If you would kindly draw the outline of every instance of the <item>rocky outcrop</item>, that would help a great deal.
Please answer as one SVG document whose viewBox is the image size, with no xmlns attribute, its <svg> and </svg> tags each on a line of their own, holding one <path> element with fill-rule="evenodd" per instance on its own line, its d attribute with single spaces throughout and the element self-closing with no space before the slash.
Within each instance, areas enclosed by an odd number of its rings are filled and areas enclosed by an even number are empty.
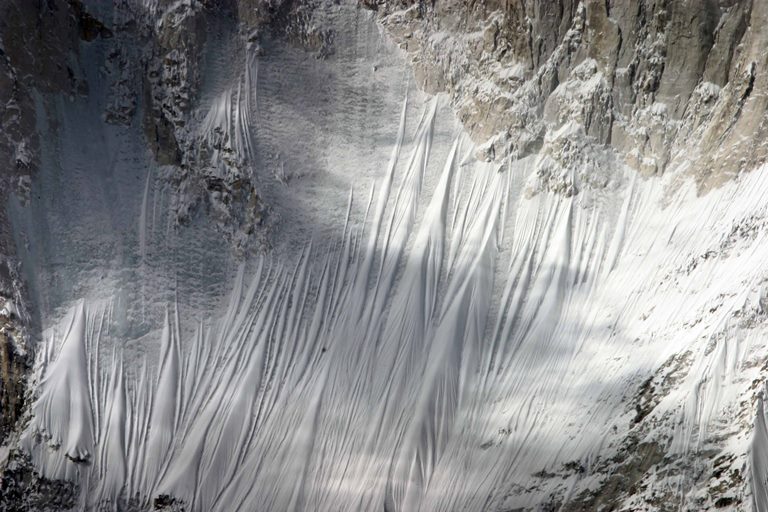
<svg viewBox="0 0 768 512">
<path fill-rule="evenodd" d="M 766 79 L 767 6 L 758 1 L 668 0 L 565 0 L 558 2 L 531 0 L 498 0 L 431 2 L 363 0 L 362 4 L 376 11 L 383 26 L 409 55 L 418 81 L 428 91 L 449 93 L 460 118 L 477 143 L 483 144 L 485 158 L 520 157 L 541 153 L 557 153 L 564 142 L 562 131 L 567 131 L 567 145 L 582 147 L 570 162 L 554 162 L 554 169 L 563 175 L 569 168 L 580 168 L 584 154 L 609 151 L 646 176 L 684 167 L 704 191 L 764 161 L 768 147 L 765 143 Z M 547 156 L 536 163 L 547 188 L 573 193 L 576 184 L 551 179 L 553 163 Z"/>
<path fill-rule="evenodd" d="M 16 423 L 21 417 L 24 409 L 25 389 L 30 363 L 23 341 L 16 316 L 9 306 L 9 301 L 3 301 L 7 304 L 0 309 L 0 407 L 2 411 L 0 418 L 0 444 L 2 444 L 15 427 Z"/>
<path fill-rule="evenodd" d="M 51 512 L 65 510 L 73 510 L 78 503 L 77 486 L 69 482 L 44 478 L 35 470 L 28 456 L 22 452 L 13 450 L 8 456 L 6 460 L 0 461 L 0 509 L 9 512 Z"/>
<path fill-rule="evenodd" d="M 205 63 L 206 40 L 210 35 L 237 25 L 237 9 L 233 2 L 211 0 L 199 2 L 118 2 L 115 6 L 115 42 L 111 46 L 107 64 L 111 76 L 110 97 L 104 118 L 110 123 L 129 125 L 138 114 L 148 147 L 159 164 L 167 167 L 167 181 L 172 186 L 174 208 L 178 225 L 189 222 L 202 211 L 207 212 L 235 251 L 241 253 L 254 246 L 253 241 L 264 242 L 264 220 L 268 212 L 257 191 L 258 187 L 247 168 L 251 157 L 240 143 L 246 124 L 242 123 L 249 107 L 236 91 L 228 91 L 213 105 L 200 103 L 201 71 Z M 239 38 L 242 44 L 231 58 L 242 60 L 243 77 L 232 77 L 233 81 L 246 80 L 248 31 L 244 28 Z"/>
</svg>

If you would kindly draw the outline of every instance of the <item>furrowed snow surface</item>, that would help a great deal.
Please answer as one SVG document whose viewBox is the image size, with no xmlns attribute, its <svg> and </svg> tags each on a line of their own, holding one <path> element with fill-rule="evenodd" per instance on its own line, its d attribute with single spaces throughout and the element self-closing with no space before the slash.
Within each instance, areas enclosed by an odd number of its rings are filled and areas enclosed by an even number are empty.
<svg viewBox="0 0 768 512">
<path fill-rule="evenodd" d="M 541 505 L 552 496 L 571 499 L 584 489 L 598 488 L 637 418 L 635 395 L 643 382 L 656 379 L 661 392 L 648 415 L 657 427 L 641 431 L 641 442 L 657 443 L 669 458 L 689 459 L 714 446 L 749 468 L 757 508 L 768 506 L 768 434 L 761 400 L 753 436 L 739 405 L 749 394 L 766 354 L 766 230 L 768 174 L 758 169 L 700 198 L 693 184 L 674 177 L 644 179 L 617 167 L 607 189 L 583 188 L 576 196 L 528 192 L 536 180 L 532 158 L 511 163 L 481 163 L 441 98 L 427 98 L 407 86 L 397 52 L 383 45 L 369 18 L 362 18 L 346 54 L 318 63 L 289 48 L 263 59 L 247 56 L 233 88 L 212 87 L 199 125 L 203 136 L 216 126 L 233 132 L 239 153 L 261 176 L 285 228 L 274 251 L 239 262 L 221 247 L 219 235 L 200 216 L 190 227 L 173 227 L 163 174 L 140 149 L 140 134 L 100 123 L 99 95 L 56 106 L 56 137 L 46 146 L 32 204 L 10 208 L 46 333 L 37 363 L 37 397 L 23 442 L 43 476 L 75 480 L 81 488 L 81 509 L 150 502 L 159 495 L 172 496 L 194 510 L 490 510 Z M 312 99 L 282 90 L 280 72 L 303 76 L 332 71 L 339 88 L 357 86 L 345 115 L 320 135 L 292 127 L 291 114 L 311 123 L 323 114 L 292 114 L 292 99 L 311 111 Z M 653 474 L 647 483 L 678 498 L 682 507 L 697 497 L 697 474 L 708 463 L 704 459 L 682 472 Z M 286 163 L 322 162 L 292 182 L 284 180 Z M 371 60 L 380 59 L 381 81 L 369 86 Z"/>
</svg>

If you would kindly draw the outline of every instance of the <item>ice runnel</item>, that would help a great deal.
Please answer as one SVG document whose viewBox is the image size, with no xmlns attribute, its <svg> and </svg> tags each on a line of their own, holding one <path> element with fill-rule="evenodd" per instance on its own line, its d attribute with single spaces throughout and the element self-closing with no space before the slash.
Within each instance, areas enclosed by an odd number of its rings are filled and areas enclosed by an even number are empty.
<svg viewBox="0 0 768 512">
<path fill-rule="evenodd" d="M 754 430 L 749 454 L 750 474 L 753 508 L 758 512 L 768 511 L 768 418 L 766 418 L 765 403 L 765 399 L 768 394 L 768 388 L 763 384 L 762 395 L 758 398 L 756 414 L 754 422 Z"/>
<path fill-rule="evenodd" d="M 47 440 L 46 444 L 56 452 L 57 456 L 52 458 L 53 465 L 45 465 L 44 470 L 51 477 L 61 478 L 70 475 L 66 472 L 63 458 L 58 456 L 59 453 L 72 462 L 83 463 L 90 461 L 94 450 L 92 402 L 90 390 L 89 357 L 86 352 L 87 315 L 85 304 L 81 301 L 72 313 L 58 356 L 46 371 L 40 385 L 40 394 L 33 407 L 33 431 L 40 434 Z"/>
<path fill-rule="evenodd" d="M 708 239 L 686 253 L 668 242 L 674 235 L 692 238 L 707 227 L 710 198 L 691 203 L 700 210 L 671 228 L 665 216 L 648 218 L 660 193 L 639 178 L 616 191 L 611 201 L 587 189 L 572 198 L 548 192 L 527 197 L 521 187 L 531 169 L 475 161 L 467 137 L 440 141 L 436 98 L 425 104 L 419 124 L 406 136 L 407 101 L 403 106 L 391 156 L 365 204 L 357 204 L 359 192 L 350 193 L 339 237 L 328 244 L 309 243 L 290 260 L 262 256 L 244 263 L 226 285 L 230 298 L 200 318 L 176 304 L 147 306 L 145 319 L 163 318 L 145 337 L 160 357 L 127 360 L 122 329 L 113 329 L 115 306 L 95 300 L 74 305 L 40 350 L 40 389 L 24 444 L 43 475 L 74 480 L 81 486 L 85 509 L 149 506 L 158 495 L 170 495 L 193 511 L 270 510 L 385 510 L 389 512 L 522 509 L 538 507 L 543 492 L 559 493 L 588 481 L 587 470 L 566 475 L 563 466 L 586 467 L 609 446 L 620 446 L 623 438 L 610 427 L 630 423 L 634 410 L 624 400 L 637 379 L 650 377 L 669 356 L 689 351 L 699 360 L 691 365 L 702 376 L 678 379 L 680 389 L 659 401 L 654 421 L 680 417 L 668 446 L 695 451 L 714 428 L 723 404 L 733 397 L 736 369 L 746 371 L 747 343 L 714 334 L 734 331 L 722 312 L 699 318 L 696 330 L 681 322 L 723 300 L 721 311 L 747 310 L 741 283 L 760 282 L 761 276 L 717 275 L 698 254 L 706 254 Z M 762 398 L 758 407 L 750 461 L 754 500 L 758 511 L 768 506 L 768 430 Z M 211 109 L 210 130 L 229 122 L 232 141 L 248 122 L 226 117 L 251 103 L 244 88 Z M 742 185 L 753 203 L 717 200 L 729 222 L 758 207 L 768 186 L 757 178 Z M 739 270 L 760 268 L 764 253 L 744 250 Z M 140 234 L 147 230 L 148 181 L 139 213 Z M 702 269 L 672 273 L 693 258 Z M 713 288 L 706 301 L 694 287 Z M 707 353 L 700 339 L 717 341 Z"/>
<path fill-rule="evenodd" d="M 176 433 L 178 418 L 177 408 L 181 398 L 179 391 L 180 379 L 180 359 L 177 335 L 171 322 L 170 313 L 166 310 L 161 339 L 161 353 L 158 379 L 153 397 L 148 429 L 148 437 L 146 445 L 147 454 L 144 486 L 149 489 L 153 489 L 156 478 L 161 477 L 162 466 Z"/>
<path fill-rule="evenodd" d="M 123 373 L 124 371 L 122 357 L 114 354 L 110 373 L 109 396 L 107 403 L 107 412 L 103 425 L 100 429 L 99 454 L 98 464 L 100 473 L 99 479 L 100 483 L 99 501 L 104 502 L 114 501 L 121 496 L 126 483 L 127 473 L 126 450 L 126 435 L 127 407 Z"/>
</svg>

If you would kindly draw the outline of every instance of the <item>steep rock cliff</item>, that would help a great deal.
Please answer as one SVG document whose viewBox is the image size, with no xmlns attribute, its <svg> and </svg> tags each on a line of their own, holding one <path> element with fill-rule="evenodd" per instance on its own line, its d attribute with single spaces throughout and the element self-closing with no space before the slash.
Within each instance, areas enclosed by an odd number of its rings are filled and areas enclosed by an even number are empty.
<svg viewBox="0 0 768 512">
<path fill-rule="evenodd" d="M 449 93 L 460 118 L 488 158 L 518 157 L 545 152 L 559 153 L 563 142 L 580 147 L 566 158 L 542 158 L 539 172 L 546 188 L 573 190 L 578 184 L 567 183 L 570 168 L 579 168 L 591 151 L 610 152 L 646 176 L 682 169 L 697 181 L 701 193 L 764 161 L 768 150 L 765 143 L 766 95 L 768 80 L 766 6 L 762 1 L 664 0 L 559 1 L 517 0 L 498 1 L 396 2 L 365 0 L 362 4 L 376 11 L 380 22 L 408 54 L 420 84 L 428 91 Z M 572 123 L 565 134 L 560 130 Z"/>
</svg>

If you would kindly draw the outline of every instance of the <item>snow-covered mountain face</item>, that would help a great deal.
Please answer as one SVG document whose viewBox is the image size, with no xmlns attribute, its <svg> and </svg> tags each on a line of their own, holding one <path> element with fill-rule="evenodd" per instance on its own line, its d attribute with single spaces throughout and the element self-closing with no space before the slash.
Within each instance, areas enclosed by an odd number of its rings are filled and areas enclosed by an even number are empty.
<svg viewBox="0 0 768 512">
<path fill-rule="evenodd" d="M 754 21 L 768 13 L 762 4 L 701 4 L 684 25 L 677 4 L 585 2 L 550 12 L 540 2 L 521 3 L 527 26 L 508 21 L 519 5 L 424 4 L 307 2 L 126 0 L 114 2 L 52 0 L 3 3 L 0 90 L 5 103 L 0 152 L 11 164 L 0 176 L 5 206 L 0 214 L 0 356 L 3 449 L 0 503 L 7 510 L 349 510 L 424 511 L 523 510 L 768 510 L 768 421 L 762 399 L 768 349 L 767 175 L 761 167 L 760 110 L 762 63 L 742 68 L 762 35 Z M 746 137 L 741 174 L 700 147 L 684 158 L 685 141 L 716 131 L 729 124 L 721 144 Z M 727 60 L 726 73 L 694 51 L 682 61 L 672 41 L 693 26 L 700 27 L 698 51 Z M 622 34 L 637 24 L 616 48 L 649 48 L 659 55 L 638 52 L 629 84 L 620 81 L 626 55 L 611 45 L 606 19 Z M 506 30 L 518 27 L 540 42 L 536 52 L 520 53 Z M 669 91 L 667 69 L 678 69 L 680 94 Z M 741 68 L 752 74 L 748 94 L 739 97 Z M 648 62 L 661 67 L 656 83 L 647 82 Z M 704 90 L 715 94 L 699 110 L 694 96 Z M 480 26 L 499 26 L 488 47 Z M 654 174 L 633 164 L 657 158 Z M 605 135 L 621 129 L 646 142 Z M 700 174 L 701 154 L 711 159 L 711 172 Z M 621 94 L 642 82 L 631 101 Z"/>
</svg>

